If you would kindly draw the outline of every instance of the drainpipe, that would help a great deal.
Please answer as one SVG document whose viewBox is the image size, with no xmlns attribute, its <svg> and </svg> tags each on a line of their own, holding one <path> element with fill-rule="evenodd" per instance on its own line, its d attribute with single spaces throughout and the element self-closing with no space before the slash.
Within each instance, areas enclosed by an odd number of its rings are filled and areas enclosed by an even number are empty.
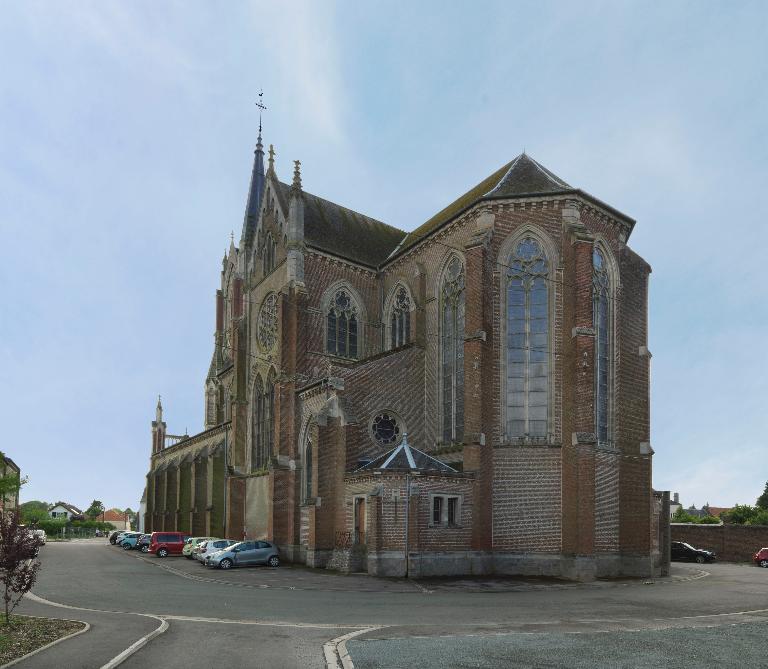
<svg viewBox="0 0 768 669">
<path fill-rule="evenodd" d="M 406 474 L 405 507 L 405 543 L 404 541 L 405 549 L 405 577 L 409 578 L 409 527 L 410 505 L 410 473 Z"/>
</svg>

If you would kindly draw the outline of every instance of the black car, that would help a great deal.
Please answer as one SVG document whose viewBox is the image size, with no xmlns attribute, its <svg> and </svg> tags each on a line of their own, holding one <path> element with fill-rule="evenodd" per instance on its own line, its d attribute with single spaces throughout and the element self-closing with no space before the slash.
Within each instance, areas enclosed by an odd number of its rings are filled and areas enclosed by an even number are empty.
<svg viewBox="0 0 768 669">
<path fill-rule="evenodd" d="M 677 542 L 673 541 L 671 544 L 671 561 L 688 561 L 700 563 L 714 562 L 716 557 L 715 553 L 711 551 L 696 548 L 685 542 Z"/>
<path fill-rule="evenodd" d="M 115 545 L 116 543 L 116 539 L 117 535 L 119 532 L 119 530 L 114 530 L 109 534 L 108 539 L 110 544 Z"/>
<path fill-rule="evenodd" d="M 137 541 L 135 548 L 141 552 L 147 553 L 149 549 L 151 534 L 142 534 Z"/>
</svg>

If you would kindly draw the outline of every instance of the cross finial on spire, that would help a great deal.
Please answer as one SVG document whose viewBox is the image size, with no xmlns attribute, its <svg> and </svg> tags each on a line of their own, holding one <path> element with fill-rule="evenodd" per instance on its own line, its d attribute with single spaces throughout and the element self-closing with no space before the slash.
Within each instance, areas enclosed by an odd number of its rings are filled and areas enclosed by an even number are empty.
<svg viewBox="0 0 768 669">
<path fill-rule="evenodd" d="M 261 137 L 262 125 L 262 112 L 267 110 L 267 107 L 263 103 L 263 91 L 261 88 L 258 96 L 258 100 L 255 104 L 259 111 L 259 138 Z"/>
<path fill-rule="evenodd" d="M 274 173 L 274 162 L 275 152 L 274 148 L 272 144 L 270 144 L 268 154 L 269 154 L 268 161 L 268 171 Z"/>
</svg>

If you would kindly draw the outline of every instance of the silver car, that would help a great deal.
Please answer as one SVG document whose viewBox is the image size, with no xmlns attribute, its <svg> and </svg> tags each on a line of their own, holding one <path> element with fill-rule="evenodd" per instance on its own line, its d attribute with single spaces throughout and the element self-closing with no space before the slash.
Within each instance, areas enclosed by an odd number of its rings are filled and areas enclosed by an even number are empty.
<svg viewBox="0 0 768 669">
<path fill-rule="evenodd" d="M 208 567 L 227 569 L 238 566 L 248 566 L 265 564 L 271 567 L 278 567 L 280 564 L 279 551 L 276 545 L 271 542 L 261 540 L 257 541 L 244 541 L 233 545 L 210 556 L 205 563 Z"/>
</svg>

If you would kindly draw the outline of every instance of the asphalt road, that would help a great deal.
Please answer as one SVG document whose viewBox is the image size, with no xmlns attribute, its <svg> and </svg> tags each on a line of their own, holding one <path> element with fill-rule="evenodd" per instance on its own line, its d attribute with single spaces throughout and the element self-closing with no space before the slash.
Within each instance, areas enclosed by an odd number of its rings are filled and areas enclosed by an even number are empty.
<svg viewBox="0 0 768 669">
<path fill-rule="evenodd" d="M 34 594 L 48 601 L 78 608 L 66 609 L 32 601 L 23 604 L 24 612 L 85 620 L 94 626 L 90 631 L 39 654 L 19 667 L 100 667 L 162 624 L 168 627 L 125 661 L 124 667 L 152 666 L 175 667 L 213 666 L 233 660 L 242 667 L 326 668 L 323 644 L 356 632 L 358 636 L 334 647 L 341 653 L 347 650 L 357 669 L 408 667 L 759 667 L 768 667 L 768 570 L 745 565 L 674 566 L 673 579 L 577 585 L 531 579 L 473 579 L 426 581 L 382 580 L 361 576 L 343 576 L 298 567 L 260 568 L 213 572 L 182 558 L 159 559 L 123 551 L 99 541 L 47 545 L 40 554 L 44 566 Z"/>
</svg>

